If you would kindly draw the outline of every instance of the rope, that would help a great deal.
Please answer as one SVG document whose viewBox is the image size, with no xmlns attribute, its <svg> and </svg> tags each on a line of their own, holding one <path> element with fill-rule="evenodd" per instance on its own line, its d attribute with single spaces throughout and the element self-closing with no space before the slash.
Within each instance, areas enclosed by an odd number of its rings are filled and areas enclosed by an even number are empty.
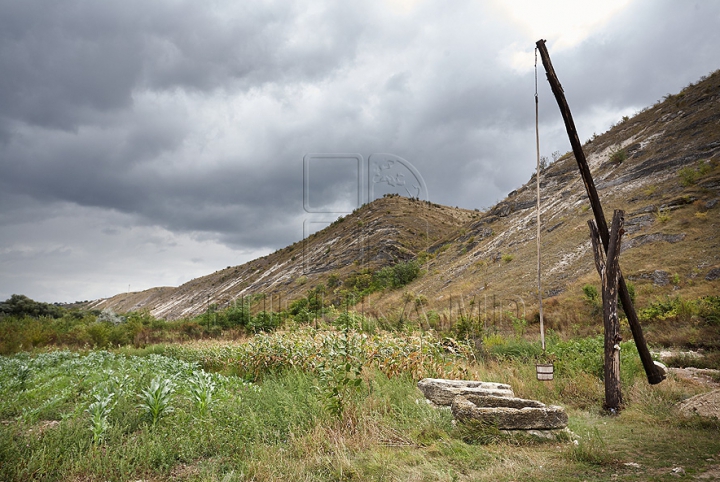
<svg viewBox="0 0 720 482">
<path fill-rule="evenodd" d="M 541 278 L 541 249 L 540 236 L 541 232 L 540 217 L 540 156 L 539 133 L 539 120 L 537 68 L 537 57 L 538 51 L 536 46 L 535 51 L 535 119 L 536 141 L 536 188 L 537 194 L 536 211 L 537 217 L 536 221 L 537 227 L 537 234 L 536 238 L 537 244 L 537 280 L 538 290 L 539 312 L 541 342 L 543 352 L 545 352 L 545 347 L 544 324 L 542 299 Z"/>
</svg>

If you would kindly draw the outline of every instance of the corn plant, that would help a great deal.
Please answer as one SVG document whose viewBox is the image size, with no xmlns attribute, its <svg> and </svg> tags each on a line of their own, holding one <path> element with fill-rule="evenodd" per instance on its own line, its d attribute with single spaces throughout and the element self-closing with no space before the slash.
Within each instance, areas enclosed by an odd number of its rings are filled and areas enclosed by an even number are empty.
<svg viewBox="0 0 720 482">
<path fill-rule="evenodd" d="M 195 371 L 189 381 L 190 393 L 195 406 L 198 410 L 201 416 L 204 416 L 207 412 L 212 402 L 212 396 L 216 387 L 211 375 L 203 371 Z"/>
<path fill-rule="evenodd" d="M 137 395 L 141 402 L 136 406 L 145 412 L 145 414 L 150 420 L 153 427 L 156 425 L 160 418 L 174 411 L 174 407 L 170 405 L 175 388 L 174 384 L 171 379 L 162 379 L 156 377 L 152 380 L 149 388 L 141 391 L 141 393 Z"/>
<path fill-rule="evenodd" d="M 20 364 L 17 369 L 17 378 L 19 382 L 20 386 L 20 390 L 25 390 L 27 382 L 31 375 L 31 371 L 28 365 L 24 364 Z"/>
<path fill-rule="evenodd" d="M 109 427 L 108 416 L 115 405 L 115 403 L 113 403 L 114 393 L 106 393 L 102 394 L 94 394 L 94 400 L 85 411 L 90 414 L 91 420 L 91 429 L 93 436 L 93 443 L 97 444 L 101 442 L 105 433 Z"/>
</svg>

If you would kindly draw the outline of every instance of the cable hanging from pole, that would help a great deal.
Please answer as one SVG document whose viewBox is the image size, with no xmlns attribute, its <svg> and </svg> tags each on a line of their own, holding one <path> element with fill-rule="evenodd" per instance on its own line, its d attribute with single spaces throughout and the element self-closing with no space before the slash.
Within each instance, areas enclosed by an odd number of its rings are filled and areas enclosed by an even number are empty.
<svg viewBox="0 0 720 482">
<path fill-rule="evenodd" d="M 539 309 L 540 332 L 542 349 L 545 353 L 545 347 L 544 324 L 542 299 L 541 278 L 541 250 L 540 235 L 541 231 L 540 220 L 540 158 L 539 131 L 539 106 L 537 72 L 537 62 L 538 50 L 536 46 L 535 51 L 535 120 L 536 142 L 536 190 L 537 194 L 536 211 L 536 215 L 537 233 L 536 237 L 537 245 L 537 282 Z"/>
</svg>

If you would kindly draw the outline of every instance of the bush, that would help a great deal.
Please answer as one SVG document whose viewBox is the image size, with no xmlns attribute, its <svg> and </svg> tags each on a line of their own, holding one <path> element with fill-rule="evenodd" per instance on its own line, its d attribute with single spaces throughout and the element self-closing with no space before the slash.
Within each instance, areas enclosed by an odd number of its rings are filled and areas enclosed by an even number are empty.
<svg viewBox="0 0 720 482">
<path fill-rule="evenodd" d="M 20 317 L 27 316 L 36 318 L 43 317 L 60 318 L 65 312 L 63 308 L 47 303 L 37 302 L 24 295 L 13 294 L 10 298 L 0 304 L 0 315 L 16 316 Z"/>
<path fill-rule="evenodd" d="M 250 324 L 252 317 L 249 311 L 249 307 L 241 305 L 240 307 L 234 306 L 223 312 L 220 317 L 222 326 L 226 328 L 235 327 L 246 327 Z"/>
<path fill-rule="evenodd" d="M 594 316 L 598 315 L 602 313 L 602 307 L 601 298 L 599 294 L 598 290 L 595 286 L 590 284 L 585 284 L 582 288 L 585 303 L 591 308 L 591 315 Z"/>
<path fill-rule="evenodd" d="M 707 296 L 698 300 L 698 315 L 705 319 L 709 323 L 715 325 L 720 325 L 720 296 Z"/>
<path fill-rule="evenodd" d="M 280 322 L 280 316 L 275 313 L 270 312 L 266 311 L 261 311 L 255 315 L 252 319 L 249 328 L 256 333 L 263 332 L 272 331 L 279 326 Z"/>
<path fill-rule="evenodd" d="M 585 297 L 585 301 L 589 304 L 596 304 L 599 300 L 599 294 L 597 289 L 594 285 L 587 284 L 582 287 L 583 293 Z"/>
<path fill-rule="evenodd" d="M 690 321 L 693 317 L 698 315 L 711 319 L 719 316 L 718 302 L 713 306 L 713 301 L 707 301 L 718 297 L 709 297 L 694 301 L 680 299 L 680 296 L 672 297 L 667 296 L 663 299 L 653 301 L 650 305 L 639 312 L 639 319 L 646 321 L 655 321 L 675 318 L 681 321 Z M 705 312 L 708 316 L 703 316 Z"/>
<path fill-rule="evenodd" d="M 395 289 L 405 286 L 417 278 L 420 273 L 420 263 L 414 260 L 404 262 L 400 262 L 391 267 L 382 268 L 375 276 L 374 282 L 378 285 L 380 289 L 387 287 Z"/>
<path fill-rule="evenodd" d="M 611 150 L 609 156 L 609 162 L 616 164 L 620 164 L 626 160 L 627 160 L 627 154 L 625 150 L 621 148 L 616 148 L 618 149 Z"/>
</svg>

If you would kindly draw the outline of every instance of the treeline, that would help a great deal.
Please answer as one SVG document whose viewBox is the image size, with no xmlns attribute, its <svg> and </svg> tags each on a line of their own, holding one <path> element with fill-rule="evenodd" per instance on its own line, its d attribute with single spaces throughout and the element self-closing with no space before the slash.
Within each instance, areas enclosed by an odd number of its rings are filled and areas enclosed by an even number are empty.
<svg viewBox="0 0 720 482">
<path fill-rule="evenodd" d="M 57 305 L 37 302 L 23 295 L 15 295 L 0 304 L 0 354 L 4 355 L 47 346 L 61 346 L 75 348 L 104 348 L 131 345 L 139 347 L 154 343 L 174 342 L 223 336 L 237 337 L 274 330 L 289 321 L 299 324 L 317 323 L 318 318 L 334 320 L 342 316 L 344 311 L 358 303 L 368 294 L 385 289 L 396 289 L 404 286 L 419 276 L 420 268 L 418 261 L 411 260 L 383 268 L 375 272 L 362 271 L 341 282 L 336 276 L 330 275 L 327 285 L 321 284 L 307 290 L 305 296 L 293 301 L 283 308 L 267 309 L 263 294 L 248 295 L 221 309 L 212 303 L 204 313 L 192 318 L 169 321 L 155 318 L 146 310 L 119 315 L 108 309 L 102 310 L 72 309 Z"/>
</svg>

